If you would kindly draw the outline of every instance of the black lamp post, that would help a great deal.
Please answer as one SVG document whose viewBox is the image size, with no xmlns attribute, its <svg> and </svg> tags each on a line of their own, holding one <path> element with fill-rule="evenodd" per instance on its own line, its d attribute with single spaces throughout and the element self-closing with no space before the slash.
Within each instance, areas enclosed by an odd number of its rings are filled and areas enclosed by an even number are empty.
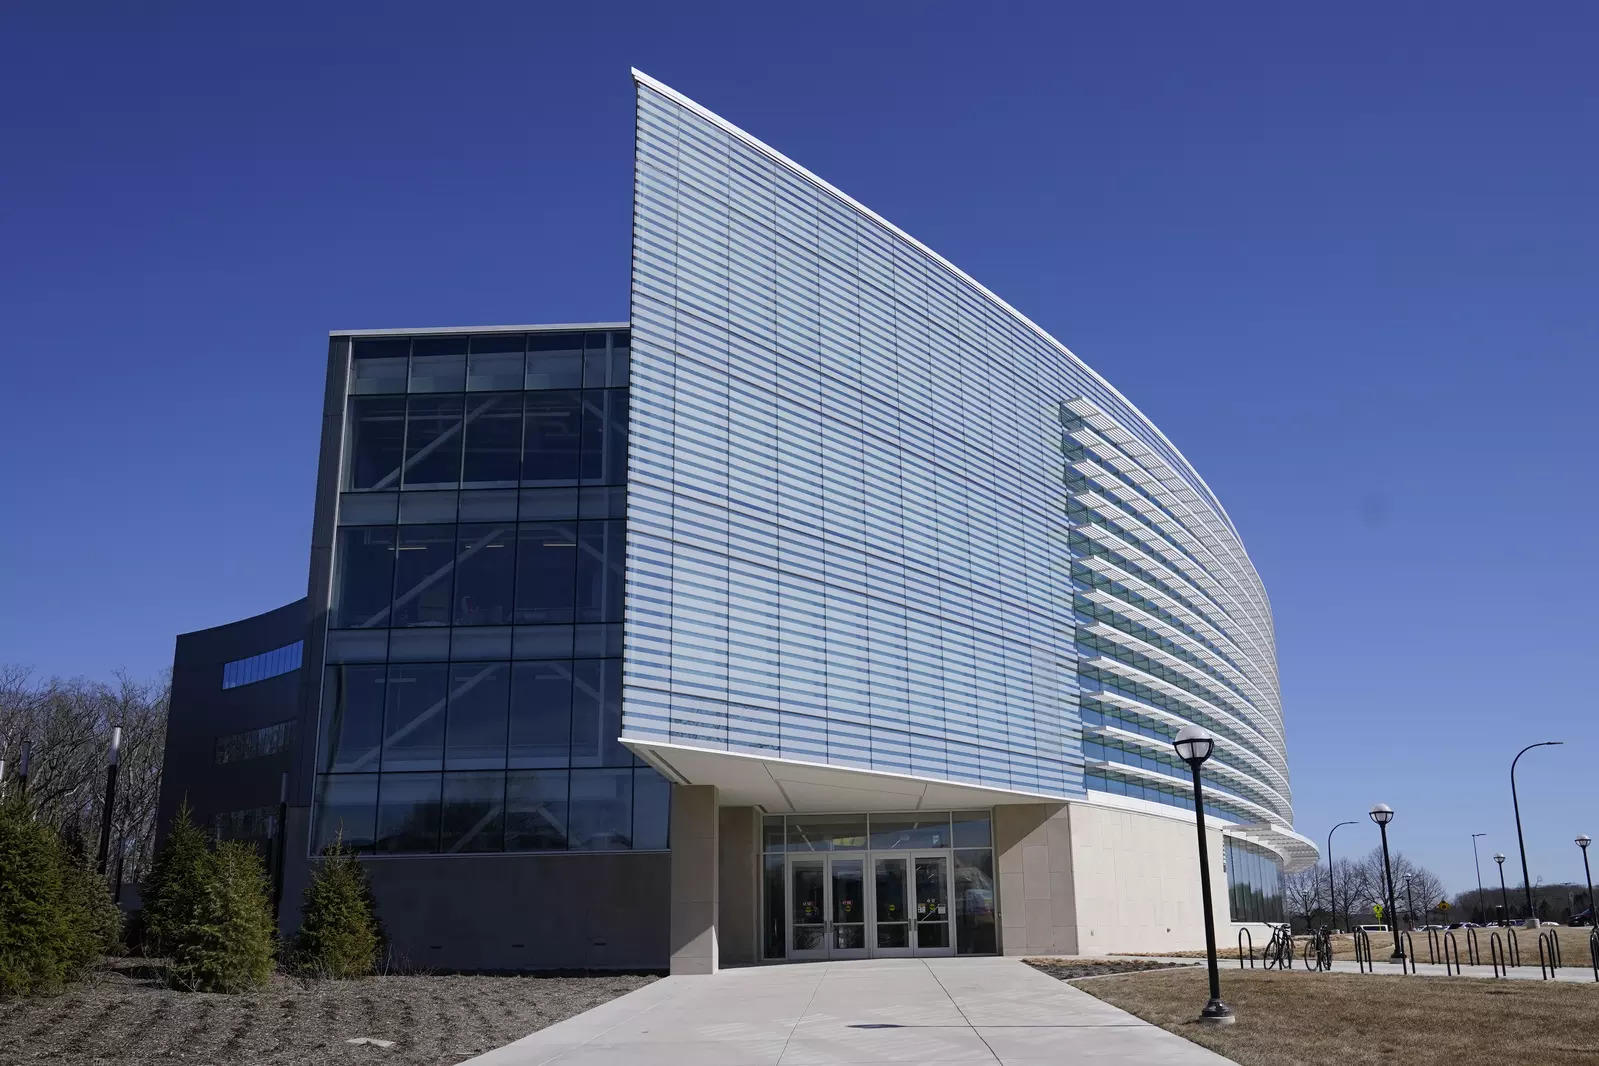
<svg viewBox="0 0 1599 1066">
<path fill-rule="evenodd" d="M 1347 825 L 1359 824 L 1355 821 L 1343 821 L 1333 826 L 1328 835 L 1327 852 L 1329 871 L 1330 908 L 1333 916 L 1332 921 L 1336 928 L 1337 921 L 1336 896 L 1334 878 L 1334 868 L 1332 846 L 1332 838 L 1337 828 Z M 1346 925 L 1348 924 L 1346 915 Z"/>
<path fill-rule="evenodd" d="M 1214 738 L 1203 730 L 1191 724 L 1182 727 L 1174 739 L 1174 747 L 1178 755 L 1190 766 L 1192 773 L 1201 880 L 1203 911 L 1209 971 L 1209 1000 L 1203 1009 L 1199 1020 L 1203 1023 L 1222 1025 L 1234 1024 L 1235 1014 L 1220 998 L 1219 978 L 1209 874 L 1207 830 L 1205 825 L 1200 768 L 1214 750 Z"/>
<path fill-rule="evenodd" d="M 113 727 L 108 758 L 106 788 L 102 817 L 102 823 L 99 843 L 97 865 L 98 872 L 102 875 L 107 873 L 109 850 L 116 790 L 122 732 L 121 727 Z"/>
<path fill-rule="evenodd" d="M 1477 838 L 1486 835 L 1485 833 L 1472 833 L 1474 857 L 1474 865 L 1476 873 L 1479 892 L 1476 902 L 1476 919 L 1479 924 L 1483 923 L 1485 913 L 1483 895 L 1483 891 L 1480 874 L 1480 862 L 1478 857 Z"/>
<path fill-rule="evenodd" d="M 1588 897 L 1590 925 L 1599 928 L 1599 911 L 1596 911 L 1593 890 L 1592 880 L 1587 851 L 1592 839 L 1584 833 L 1575 838 L 1575 842 L 1582 851 L 1588 892 Z"/>
<path fill-rule="evenodd" d="M 1513 759 L 1510 773 L 1516 822 L 1526 897 L 1528 918 L 1536 921 L 1532 890 L 1526 857 L 1524 841 L 1519 813 L 1519 802 L 1516 791 L 1515 769 L 1520 757 L 1534 748 L 1544 746 L 1558 746 L 1564 743 L 1559 741 L 1537 742 L 1524 748 Z"/>
<path fill-rule="evenodd" d="M 1499 868 L 1501 882 L 1502 902 L 1502 925 L 1508 926 L 1511 917 L 1508 907 L 1508 899 L 1504 876 L 1503 867 L 1506 857 L 1503 853 L 1496 853 L 1493 857 Z"/>
<path fill-rule="evenodd" d="M 1403 963 L 1405 956 L 1400 937 L 1394 887 L 1391 871 L 1386 831 L 1386 827 L 1396 814 L 1389 805 L 1378 803 L 1369 812 L 1371 819 L 1380 827 L 1384 864 L 1387 909 L 1387 913 L 1393 934 L 1393 950 L 1389 959 Z"/>
<path fill-rule="evenodd" d="M 17 772 L 17 794 L 19 798 L 25 796 L 28 785 L 31 753 L 31 741 L 24 739 L 21 744 L 20 757 Z"/>
</svg>

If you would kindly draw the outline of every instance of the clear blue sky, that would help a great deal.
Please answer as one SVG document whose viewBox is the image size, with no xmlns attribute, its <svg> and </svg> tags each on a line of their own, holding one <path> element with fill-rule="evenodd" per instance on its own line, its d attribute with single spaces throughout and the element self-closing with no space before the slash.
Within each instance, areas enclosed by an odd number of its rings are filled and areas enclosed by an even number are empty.
<svg viewBox="0 0 1599 1066">
<path fill-rule="evenodd" d="M 258 4 L 14 4 L 0 14 L 4 165 L 0 170 L 0 387 L 7 519 L 0 526 L 0 659 L 63 675 L 153 674 L 169 665 L 173 635 L 278 605 L 304 593 L 326 331 L 336 328 L 622 319 L 627 316 L 632 64 L 657 76 L 792 156 L 930 244 L 1045 326 L 1136 400 L 1192 459 L 1230 508 L 1274 600 L 1299 829 L 1319 841 L 1336 819 L 1344 855 L 1376 843 L 1363 811 L 1380 799 L 1399 809 L 1393 838 L 1459 889 L 1472 882 L 1470 832 L 1515 856 L 1506 765 L 1523 742 L 1566 739 L 1523 760 L 1523 804 L 1535 877 L 1580 877 L 1574 834 L 1599 834 L 1599 717 L 1595 707 L 1599 294 L 1599 100 L 1592 73 L 1599 12 L 1592 4 L 911 4 Z"/>
</svg>

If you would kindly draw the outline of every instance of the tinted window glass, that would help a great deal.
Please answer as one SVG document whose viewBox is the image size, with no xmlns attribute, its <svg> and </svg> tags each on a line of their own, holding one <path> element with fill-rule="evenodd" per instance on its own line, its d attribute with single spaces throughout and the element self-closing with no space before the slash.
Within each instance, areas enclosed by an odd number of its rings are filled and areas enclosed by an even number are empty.
<svg viewBox="0 0 1599 1066">
<path fill-rule="evenodd" d="M 625 556 L 624 523 L 620 520 L 583 522 L 579 524 L 579 539 L 577 555 L 577 588 L 576 621 L 581 622 L 622 622 Z"/>
<path fill-rule="evenodd" d="M 575 523 L 534 523 L 518 526 L 518 535 L 515 619 L 518 623 L 569 622 L 573 620 L 576 538 Z"/>
<path fill-rule="evenodd" d="M 587 484 L 623 484 L 626 479 L 628 438 L 627 434 L 628 400 L 626 390 L 588 390 L 583 393 L 582 481 Z"/>
<path fill-rule="evenodd" d="M 447 667 L 442 664 L 391 664 L 388 673 L 385 713 L 383 770 L 437 770 L 441 766 L 447 702 Z"/>
<path fill-rule="evenodd" d="M 409 388 L 411 392 L 459 392 L 464 386 L 467 340 L 465 336 L 430 336 L 416 336 L 412 343 Z"/>
<path fill-rule="evenodd" d="M 394 527 L 348 527 L 338 530 L 334 585 L 331 605 L 332 625 L 336 628 L 361 628 L 387 625 L 393 584 L 396 534 Z"/>
<path fill-rule="evenodd" d="M 457 527 L 454 620 L 456 625 L 500 625 L 510 622 L 512 611 L 516 549 L 513 523 L 464 524 Z"/>
<path fill-rule="evenodd" d="M 525 337 L 519 334 L 490 334 L 472 336 L 468 363 L 467 386 L 468 391 L 487 390 L 520 390 L 523 386 Z"/>
<path fill-rule="evenodd" d="M 468 397 L 466 402 L 465 449 L 462 480 L 469 487 L 514 487 L 518 482 L 521 459 L 522 406 L 521 397 L 515 394 L 487 394 Z"/>
<path fill-rule="evenodd" d="M 443 396 L 414 396 L 409 399 L 403 486 L 409 488 L 442 488 L 458 485 L 461 470 L 463 397 L 459 395 Z"/>
<path fill-rule="evenodd" d="M 352 489 L 397 488 L 405 436 L 405 400 L 401 398 L 379 397 L 355 397 L 350 402 L 350 439 L 345 486 Z"/>
<path fill-rule="evenodd" d="M 322 734 L 318 767 L 323 771 L 377 771 L 379 757 L 385 690 L 385 666 L 333 666 L 326 669 L 322 709 Z"/>
<path fill-rule="evenodd" d="M 396 551 L 393 620 L 393 626 L 433 626 L 450 624 L 451 616 L 453 564 L 456 550 L 456 527 L 452 525 L 438 526 L 400 526 Z"/>
<path fill-rule="evenodd" d="M 566 827 L 568 823 L 568 792 L 567 771 L 563 770 L 514 771 L 507 775 L 505 847 L 507 851 L 559 850 L 566 848 Z"/>
<path fill-rule="evenodd" d="M 632 771 L 628 769 L 591 769 L 571 771 L 568 847 L 573 850 L 604 850 L 631 847 Z"/>
<path fill-rule="evenodd" d="M 525 382 L 526 389 L 549 389 L 578 388 L 582 383 L 582 361 L 583 335 L 579 333 L 535 333 L 529 335 Z"/>
<path fill-rule="evenodd" d="M 355 338 L 352 342 L 353 367 L 350 392 L 355 393 L 404 393 L 406 386 L 408 355 L 410 340 L 406 337 L 384 337 L 380 338 Z"/>
<path fill-rule="evenodd" d="M 637 849 L 664 849 L 669 846 L 668 831 L 670 796 L 670 783 L 652 768 L 639 766 L 634 772 L 634 798 L 633 847 Z"/>
<path fill-rule="evenodd" d="M 621 660 L 615 659 L 578 660 L 572 664 L 573 687 L 571 755 L 573 766 L 626 766 L 632 764 L 633 756 L 618 740 L 621 730 Z"/>
<path fill-rule="evenodd" d="M 376 847 L 377 852 L 436 852 L 439 848 L 441 775 L 434 773 L 381 774 Z"/>
<path fill-rule="evenodd" d="M 456 663 L 451 668 L 445 769 L 484 769 L 503 768 L 505 763 L 510 677 L 510 667 L 503 663 Z"/>
<path fill-rule="evenodd" d="M 512 767 L 563 767 L 568 764 L 571 729 L 572 674 L 570 663 L 561 661 L 514 663 L 509 732 L 509 760 Z"/>
<path fill-rule="evenodd" d="M 375 834 L 375 818 L 378 789 L 378 774 L 357 774 L 353 775 L 322 775 L 317 782 L 316 824 L 314 828 L 312 849 L 315 854 L 321 854 L 339 840 L 345 848 L 359 852 L 372 851 Z"/>
<path fill-rule="evenodd" d="M 496 852 L 503 849 L 504 804 L 505 775 L 499 772 L 445 773 L 443 786 L 442 837 L 441 851 L 446 852 Z"/>
<path fill-rule="evenodd" d="M 576 391 L 556 391 L 526 395 L 521 478 L 524 484 L 576 483 L 580 469 L 581 393 Z"/>
</svg>

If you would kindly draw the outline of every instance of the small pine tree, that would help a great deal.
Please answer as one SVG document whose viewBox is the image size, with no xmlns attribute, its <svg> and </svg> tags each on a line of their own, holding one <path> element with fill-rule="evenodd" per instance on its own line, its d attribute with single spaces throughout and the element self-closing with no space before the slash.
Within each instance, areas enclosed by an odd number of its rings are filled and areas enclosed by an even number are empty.
<svg viewBox="0 0 1599 1066">
<path fill-rule="evenodd" d="M 86 970 L 98 957 L 115 952 L 121 946 L 122 912 L 114 900 L 107 880 L 96 871 L 87 856 L 64 840 L 58 852 L 61 869 L 61 902 L 71 931 L 70 966 L 77 974 Z"/>
<path fill-rule="evenodd" d="M 174 985 L 188 990 L 238 994 L 264 986 L 272 974 L 275 945 L 269 886 L 262 861 L 253 846 L 237 840 L 220 844 L 214 853 L 207 853 L 200 869 L 204 885 L 189 923 L 176 930 L 171 974 Z"/>
<path fill-rule="evenodd" d="M 0 997 L 57 990 L 73 973 L 73 935 L 62 900 L 62 867 L 59 841 L 45 825 L 35 822 L 21 802 L 0 803 Z"/>
<path fill-rule="evenodd" d="M 382 951 L 384 937 L 365 870 L 352 852 L 342 846 L 342 836 L 325 854 L 306 889 L 303 900 L 301 924 L 296 941 L 296 955 L 299 968 L 312 975 L 335 978 L 365 977 L 375 972 Z"/>
<path fill-rule="evenodd" d="M 143 904 L 142 924 L 145 953 L 154 956 L 169 953 L 176 944 L 179 931 L 192 922 L 195 909 L 204 891 L 208 853 L 206 836 L 194 822 L 190 808 L 185 798 L 175 815 L 169 833 L 158 850 L 142 892 Z"/>
</svg>

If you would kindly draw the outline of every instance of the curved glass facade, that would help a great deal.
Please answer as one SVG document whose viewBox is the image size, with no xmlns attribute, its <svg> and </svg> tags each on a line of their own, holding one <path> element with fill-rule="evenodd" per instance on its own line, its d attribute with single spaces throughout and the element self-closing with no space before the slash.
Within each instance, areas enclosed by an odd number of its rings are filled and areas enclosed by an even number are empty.
<svg viewBox="0 0 1599 1066">
<path fill-rule="evenodd" d="M 1156 428 L 1091 369 L 1019 313 L 913 239 L 766 146 L 655 82 L 638 74 L 632 306 L 633 344 L 623 734 L 631 740 L 902 774 L 1057 798 L 1110 794 L 1184 805 L 1188 771 L 1171 757 L 1170 737 L 1189 720 L 1218 735 L 1217 755 L 1206 768 L 1211 813 L 1241 825 L 1288 830 L 1292 820 L 1269 602 L 1228 516 L 1200 477 Z"/>
</svg>

